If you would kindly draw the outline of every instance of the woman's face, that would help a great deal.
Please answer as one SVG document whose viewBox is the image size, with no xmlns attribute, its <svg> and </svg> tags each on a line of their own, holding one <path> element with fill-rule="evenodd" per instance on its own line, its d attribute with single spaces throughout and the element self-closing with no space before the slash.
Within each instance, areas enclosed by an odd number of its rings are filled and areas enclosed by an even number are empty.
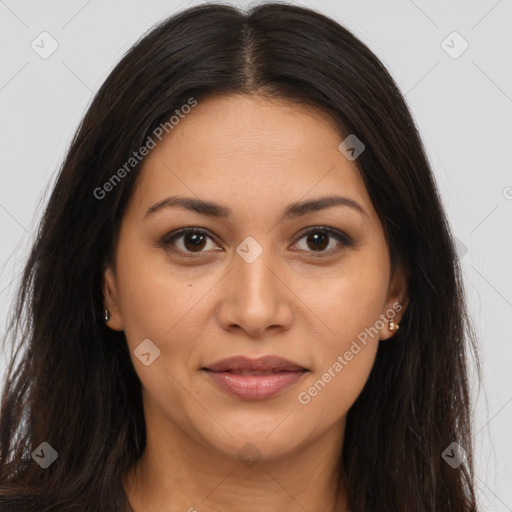
<svg viewBox="0 0 512 512">
<path fill-rule="evenodd" d="M 133 364 L 142 384 L 147 431 L 159 432 L 160 439 L 183 437 L 190 443 L 232 457 L 256 457 L 269 460 L 292 453 L 328 436 L 342 442 L 346 415 L 367 381 L 380 340 L 393 336 L 382 314 L 399 321 L 403 313 L 397 304 L 406 302 L 404 277 L 401 272 L 391 276 L 388 248 L 383 229 L 355 164 L 338 149 L 342 139 L 327 115 L 304 106 L 251 96 L 223 96 L 200 101 L 145 158 L 142 171 L 122 223 L 116 255 L 116 271 L 107 270 L 104 290 L 112 329 L 124 330 Z M 254 359 L 274 355 L 296 365 L 276 371 L 275 360 L 264 367 L 254 366 Z M 216 205 L 196 208 L 161 202 L 172 196 Z M 322 208 L 295 205 L 334 196 L 346 199 Z M 218 361 L 239 356 L 249 358 L 248 367 L 233 364 L 214 366 Z M 194 228 L 187 234 L 171 235 L 183 227 Z"/>
</svg>

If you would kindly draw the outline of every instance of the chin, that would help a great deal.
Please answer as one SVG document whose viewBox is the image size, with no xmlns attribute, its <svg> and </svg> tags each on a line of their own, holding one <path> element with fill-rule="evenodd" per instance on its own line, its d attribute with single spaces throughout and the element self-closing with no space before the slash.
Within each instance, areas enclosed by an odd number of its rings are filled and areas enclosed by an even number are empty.
<svg viewBox="0 0 512 512">
<path fill-rule="evenodd" d="M 204 439 L 214 450 L 229 458 L 235 459 L 249 466 L 256 461 L 259 462 L 270 462 L 287 456 L 300 449 L 306 440 L 299 440 L 295 432 L 292 432 L 283 430 L 278 433 L 279 427 L 273 431 L 269 429 L 262 431 L 247 428 L 236 431 L 226 425 L 226 427 L 232 435 L 232 437 L 223 430 L 221 437 L 211 437 L 212 431 L 208 432 Z"/>
</svg>

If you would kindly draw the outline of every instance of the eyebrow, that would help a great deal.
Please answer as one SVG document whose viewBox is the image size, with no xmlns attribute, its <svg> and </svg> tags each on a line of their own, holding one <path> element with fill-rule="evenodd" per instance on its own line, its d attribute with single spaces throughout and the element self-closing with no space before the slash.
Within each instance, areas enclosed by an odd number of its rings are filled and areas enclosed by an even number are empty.
<svg viewBox="0 0 512 512">
<path fill-rule="evenodd" d="M 146 218 L 163 209 L 174 207 L 180 207 L 194 212 L 212 217 L 226 219 L 230 217 L 232 210 L 215 202 L 200 199 L 177 196 L 170 196 L 156 203 L 147 210 L 144 216 Z M 296 218 L 314 212 L 335 206 L 343 206 L 351 208 L 363 215 L 368 216 L 367 212 L 364 209 L 358 202 L 350 198 L 336 195 L 331 195 L 310 200 L 291 203 L 285 210 L 282 216 L 282 220 L 291 219 Z"/>
</svg>

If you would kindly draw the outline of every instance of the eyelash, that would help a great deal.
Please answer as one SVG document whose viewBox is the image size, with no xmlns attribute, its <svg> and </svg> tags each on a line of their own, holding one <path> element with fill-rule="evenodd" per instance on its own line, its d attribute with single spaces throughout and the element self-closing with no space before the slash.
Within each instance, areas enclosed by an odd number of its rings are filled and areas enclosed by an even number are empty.
<svg viewBox="0 0 512 512">
<path fill-rule="evenodd" d="M 322 257 L 329 256 L 342 250 L 343 248 L 355 245 L 350 237 L 344 233 L 335 229 L 324 226 L 314 226 L 301 234 L 295 243 L 311 234 L 319 232 L 324 233 L 331 237 L 337 238 L 341 243 L 342 247 L 336 249 L 317 251 L 306 251 L 316 257 Z M 170 249 L 174 252 L 181 253 L 185 257 L 196 258 L 201 256 L 206 251 L 200 251 L 196 253 L 174 248 L 173 243 L 178 239 L 190 233 L 197 234 L 201 234 L 206 236 L 215 242 L 212 234 L 207 230 L 203 228 L 190 227 L 186 227 L 173 232 L 167 235 L 162 238 L 159 245 L 164 248 Z"/>
</svg>

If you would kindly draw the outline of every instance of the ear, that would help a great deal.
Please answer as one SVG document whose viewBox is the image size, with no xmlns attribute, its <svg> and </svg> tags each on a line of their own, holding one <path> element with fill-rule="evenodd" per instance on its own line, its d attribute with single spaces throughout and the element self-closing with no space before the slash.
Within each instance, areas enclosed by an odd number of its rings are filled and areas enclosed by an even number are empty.
<svg viewBox="0 0 512 512">
<path fill-rule="evenodd" d="M 388 289 L 388 293 L 384 309 L 381 313 L 381 317 L 384 322 L 384 326 L 380 331 L 379 340 L 385 340 L 395 336 L 397 331 L 390 329 L 390 319 L 396 324 L 399 324 L 406 310 L 409 303 L 408 289 L 409 273 L 403 264 L 399 263 L 393 270 Z"/>
<path fill-rule="evenodd" d="M 103 281 L 102 285 L 104 300 L 104 308 L 108 309 L 111 318 L 104 323 L 111 329 L 117 331 L 123 331 L 124 327 L 121 316 L 118 299 L 118 290 L 116 274 L 110 264 L 106 269 L 103 275 Z"/>
</svg>

